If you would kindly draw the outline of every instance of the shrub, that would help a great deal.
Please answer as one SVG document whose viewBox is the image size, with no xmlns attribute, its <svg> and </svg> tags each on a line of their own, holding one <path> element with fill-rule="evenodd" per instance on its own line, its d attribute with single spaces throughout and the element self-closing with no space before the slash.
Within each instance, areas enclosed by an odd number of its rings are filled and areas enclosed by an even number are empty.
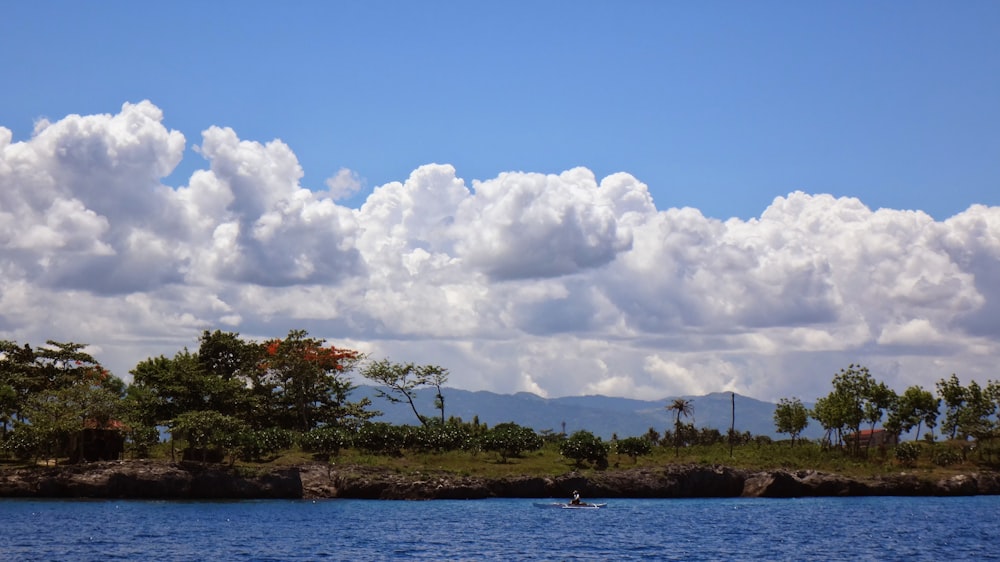
<svg viewBox="0 0 1000 562">
<path fill-rule="evenodd" d="M 606 468 L 608 464 L 607 457 L 610 447 L 599 438 L 587 430 L 581 430 L 574 433 L 559 445 L 561 455 L 573 460 L 578 467 L 586 461 L 598 468 Z"/>
<path fill-rule="evenodd" d="M 242 432 L 239 439 L 239 446 L 242 459 L 248 461 L 258 461 L 263 460 L 291 447 L 295 443 L 294 435 L 291 431 L 279 428 L 269 428 L 262 430 Z"/>
<path fill-rule="evenodd" d="M 422 452 L 440 452 L 458 450 L 465 450 L 471 447 L 472 431 L 468 425 L 457 422 L 442 423 L 438 422 L 433 422 L 426 425 L 415 428 L 407 435 L 407 447 Z"/>
<path fill-rule="evenodd" d="M 619 454 L 623 454 L 630 457 L 635 464 L 639 456 L 649 454 L 652 450 L 652 445 L 648 439 L 636 437 L 629 437 L 618 441 L 616 449 Z"/>
<path fill-rule="evenodd" d="M 8 432 L 5 439 L 2 444 L 3 448 L 11 453 L 19 460 L 29 460 L 38 456 L 41 448 L 41 438 L 37 431 L 30 425 L 17 425 L 12 431 Z"/>
<path fill-rule="evenodd" d="M 912 442 L 904 442 L 896 446 L 895 451 L 895 458 L 904 466 L 910 467 L 914 465 L 919 457 L 921 451 L 920 446 Z"/>
<path fill-rule="evenodd" d="M 489 430 L 479 438 L 479 444 L 483 450 L 496 452 L 500 457 L 502 462 L 506 462 L 511 457 L 520 456 L 523 452 L 540 449 L 543 444 L 543 440 L 533 429 L 520 426 L 514 423 L 501 423 Z"/>
<path fill-rule="evenodd" d="M 186 412 L 173 419 L 170 426 L 172 432 L 183 435 L 187 440 L 191 452 L 184 452 L 187 457 L 196 459 L 200 455 L 200 460 L 208 461 L 211 454 L 214 458 L 215 451 L 222 455 L 231 450 L 240 447 L 240 440 L 246 429 L 243 423 L 234 418 L 212 410 Z"/>
<path fill-rule="evenodd" d="M 335 427 L 322 427 L 313 429 L 301 436 L 300 441 L 301 447 L 307 452 L 313 453 L 316 458 L 324 460 L 328 460 L 330 456 L 338 454 L 340 450 L 349 446 L 351 441 L 349 436 L 343 429 Z"/>
<path fill-rule="evenodd" d="M 128 451 L 132 454 L 133 458 L 147 458 L 150 454 L 151 449 L 160 442 L 160 432 L 158 428 L 144 425 L 137 425 L 130 427 L 126 433 L 126 446 Z"/>
<path fill-rule="evenodd" d="M 949 449 L 942 449 L 934 454 L 933 462 L 939 466 L 944 467 L 962 462 L 962 456 L 959 452 Z"/>
<path fill-rule="evenodd" d="M 361 426 L 354 440 L 354 444 L 359 450 L 370 453 L 399 456 L 406 441 L 407 429 L 384 422 L 368 422 Z"/>
</svg>

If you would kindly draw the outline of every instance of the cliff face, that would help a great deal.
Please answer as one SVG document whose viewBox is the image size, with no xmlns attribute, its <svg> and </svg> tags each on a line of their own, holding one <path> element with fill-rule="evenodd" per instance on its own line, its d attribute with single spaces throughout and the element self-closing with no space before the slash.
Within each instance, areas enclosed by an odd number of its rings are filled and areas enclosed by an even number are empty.
<svg viewBox="0 0 1000 562">
<path fill-rule="evenodd" d="M 302 482 L 297 468 L 276 470 L 257 476 L 243 476 L 222 466 L 197 463 L 169 463 L 139 460 L 135 461 L 117 461 L 70 465 L 55 467 L 25 468 L 0 471 L 0 497 L 79 498 L 182 499 L 303 498 Z"/>
<path fill-rule="evenodd" d="M 567 498 L 574 489 L 588 498 L 795 497 L 822 496 L 913 496 L 1000 495 L 1000 474 L 989 472 L 965 474 L 934 481 L 907 474 L 862 480 L 812 471 L 782 471 L 747 472 L 726 467 L 667 465 L 662 467 L 607 471 L 584 475 L 573 472 L 554 477 L 514 477 L 490 479 L 439 472 L 401 474 L 377 467 L 341 467 L 317 463 L 249 475 L 218 465 L 145 461 L 126 461 L 64 466 L 0 470 L 0 497 L 177 499 L 348 498 L 371 499 L 473 499 L 495 497 L 536 498 Z"/>
</svg>

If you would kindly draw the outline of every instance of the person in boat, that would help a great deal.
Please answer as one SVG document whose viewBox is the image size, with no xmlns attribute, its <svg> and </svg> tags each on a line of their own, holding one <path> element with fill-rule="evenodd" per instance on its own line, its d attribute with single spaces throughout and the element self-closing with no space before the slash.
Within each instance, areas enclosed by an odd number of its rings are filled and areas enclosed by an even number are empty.
<svg viewBox="0 0 1000 562">
<path fill-rule="evenodd" d="M 576 490 L 574 490 L 572 494 L 572 499 L 570 503 L 572 505 L 579 505 L 582 503 L 580 499 L 580 493 Z"/>
</svg>

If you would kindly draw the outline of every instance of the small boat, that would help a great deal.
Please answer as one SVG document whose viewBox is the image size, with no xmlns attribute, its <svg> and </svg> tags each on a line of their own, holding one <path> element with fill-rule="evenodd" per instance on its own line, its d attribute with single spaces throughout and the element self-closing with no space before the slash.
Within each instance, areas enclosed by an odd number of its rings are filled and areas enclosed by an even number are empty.
<svg viewBox="0 0 1000 562">
<path fill-rule="evenodd" d="M 561 509 L 597 509 L 602 508 L 608 505 L 605 503 L 590 503 L 582 502 L 577 504 L 569 503 L 565 504 L 561 504 Z"/>
<path fill-rule="evenodd" d="M 541 508 L 577 509 L 598 509 L 606 507 L 608 503 L 590 503 L 582 502 L 577 504 L 558 502 L 554 502 L 550 503 L 534 503 L 535 506 Z"/>
</svg>

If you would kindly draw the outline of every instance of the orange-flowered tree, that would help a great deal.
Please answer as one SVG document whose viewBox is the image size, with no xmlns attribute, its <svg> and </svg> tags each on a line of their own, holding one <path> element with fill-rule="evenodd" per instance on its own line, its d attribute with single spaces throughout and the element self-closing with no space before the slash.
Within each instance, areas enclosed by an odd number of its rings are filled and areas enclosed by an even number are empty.
<svg viewBox="0 0 1000 562">
<path fill-rule="evenodd" d="M 264 348 L 261 383 L 271 389 L 275 425 L 289 429 L 304 431 L 321 426 L 340 426 L 351 420 L 365 420 L 377 414 L 366 410 L 371 401 L 366 398 L 352 404 L 347 398 L 354 388 L 347 375 L 363 357 L 359 352 L 325 345 L 323 340 L 310 338 L 305 330 L 291 330 L 286 338 L 269 340 L 261 344 Z"/>
</svg>

